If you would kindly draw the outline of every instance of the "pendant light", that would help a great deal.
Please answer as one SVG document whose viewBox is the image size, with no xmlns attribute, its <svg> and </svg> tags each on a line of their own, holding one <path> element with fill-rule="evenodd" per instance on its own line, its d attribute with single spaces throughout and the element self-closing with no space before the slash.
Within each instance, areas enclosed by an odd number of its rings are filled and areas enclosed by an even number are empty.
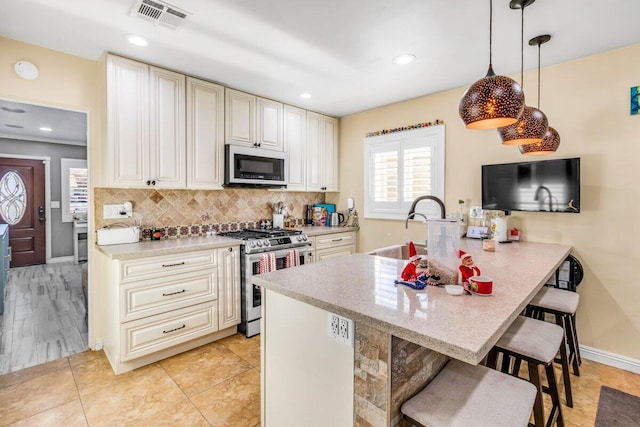
<svg viewBox="0 0 640 427">
<path fill-rule="evenodd" d="M 560 137 L 557 131 L 549 125 L 548 129 L 541 142 L 537 143 L 519 146 L 520 152 L 525 155 L 540 155 L 549 154 L 557 151 L 560 144 Z M 540 105 L 540 46 L 551 39 L 551 35 L 540 35 L 529 40 L 529 45 L 532 46 L 538 45 L 538 109 Z"/>
<path fill-rule="evenodd" d="M 509 77 L 495 75 L 492 66 L 492 0 L 490 0 L 489 53 L 489 68 L 486 76 L 472 84 L 464 94 L 459 103 L 459 115 L 467 129 L 491 129 L 515 123 L 522 113 L 524 106 L 524 94 L 519 84 Z"/>
<path fill-rule="evenodd" d="M 548 129 L 548 121 L 546 115 L 537 108 L 532 107 L 525 105 L 524 110 L 518 121 L 511 125 L 498 128 L 498 135 L 503 145 L 522 145 L 536 143 L 541 141 Z M 510 5 L 510 9 L 521 9 L 521 86 L 523 86 L 523 57 L 524 35 L 524 9 L 536 1 L 534 0 L 511 0 Z"/>
</svg>

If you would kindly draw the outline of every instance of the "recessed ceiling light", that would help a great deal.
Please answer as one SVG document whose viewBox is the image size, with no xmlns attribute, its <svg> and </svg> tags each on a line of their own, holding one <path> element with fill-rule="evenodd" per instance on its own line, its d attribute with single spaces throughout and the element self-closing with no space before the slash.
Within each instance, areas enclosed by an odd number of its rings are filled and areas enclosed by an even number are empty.
<svg viewBox="0 0 640 427">
<path fill-rule="evenodd" d="M 412 62 L 416 59 L 416 56 L 412 54 L 404 54 L 396 56 L 393 60 L 393 62 L 400 65 L 404 65 L 408 64 Z"/>
<path fill-rule="evenodd" d="M 2 107 L 1 109 L 8 112 L 15 113 L 25 113 L 25 110 L 17 108 Z"/>
<path fill-rule="evenodd" d="M 24 127 L 20 125 L 10 124 L 5 124 L 6 127 L 14 128 L 19 129 L 25 128 Z"/>
<path fill-rule="evenodd" d="M 312 95 L 311 94 L 307 92 L 304 92 L 300 94 L 300 97 L 304 99 L 308 99 L 312 97 Z"/>
<path fill-rule="evenodd" d="M 147 40 L 139 36 L 135 35 L 129 35 L 128 37 L 127 35 L 127 40 L 132 44 L 136 46 L 144 47 L 148 45 L 148 44 Z"/>
<path fill-rule="evenodd" d="M 39 130 L 47 132 L 50 132 L 54 129 L 47 127 L 40 127 Z"/>
</svg>

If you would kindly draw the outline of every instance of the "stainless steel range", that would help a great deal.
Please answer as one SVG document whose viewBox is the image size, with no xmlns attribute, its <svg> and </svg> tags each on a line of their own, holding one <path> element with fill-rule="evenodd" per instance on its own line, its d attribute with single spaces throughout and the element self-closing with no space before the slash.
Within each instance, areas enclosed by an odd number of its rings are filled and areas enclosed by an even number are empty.
<svg viewBox="0 0 640 427">
<path fill-rule="evenodd" d="M 309 262 L 309 251 L 310 243 L 307 236 L 299 230 L 271 229 L 245 229 L 237 231 L 219 232 L 218 235 L 242 240 L 240 264 L 241 272 L 241 322 L 238 329 L 248 337 L 260 334 L 261 303 L 261 288 L 250 283 L 250 276 L 269 270 L 266 265 L 274 266 L 277 270 L 292 266 L 305 264 Z M 297 255 L 297 262 L 292 259 L 293 255 Z"/>
</svg>

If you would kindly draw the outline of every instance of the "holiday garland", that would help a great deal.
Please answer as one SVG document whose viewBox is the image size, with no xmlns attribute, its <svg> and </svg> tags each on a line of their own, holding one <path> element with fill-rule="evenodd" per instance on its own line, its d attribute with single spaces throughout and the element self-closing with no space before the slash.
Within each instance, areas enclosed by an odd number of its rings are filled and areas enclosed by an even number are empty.
<svg viewBox="0 0 640 427">
<path fill-rule="evenodd" d="M 366 137 L 371 137 L 406 131 L 417 129 L 425 127 L 440 125 L 444 124 L 443 120 L 436 119 L 435 122 L 426 122 L 397 128 L 380 130 L 381 131 L 370 132 L 366 134 Z"/>
</svg>

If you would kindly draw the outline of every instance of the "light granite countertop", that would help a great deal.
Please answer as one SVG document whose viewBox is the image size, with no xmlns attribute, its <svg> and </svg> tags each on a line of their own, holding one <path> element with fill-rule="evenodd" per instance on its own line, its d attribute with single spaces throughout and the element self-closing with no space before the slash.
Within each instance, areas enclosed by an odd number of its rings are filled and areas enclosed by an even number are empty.
<svg viewBox="0 0 640 427">
<path fill-rule="evenodd" d="M 136 243 L 113 245 L 97 246 L 100 251 L 112 259 L 126 259 L 146 257 L 201 250 L 214 249 L 222 247 L 240 246 L 241 240 L 215 235 L 207 237 L 196 237 L 180 239 L 171 239 L 152 241 L 147 240 Z M 357 231 L 358 227 L 327 227 L 312 226 L 308 227 L 298 227 L 297 229 L 302 231 L 309 236 L 313 236 L 343 232 Z"/>
<path fill-rule="evenodd" d="M 496 245 L 495 253 L 483 251 L 481 241 L 462 239 L 461 249 L 471 253 L 483 274 L 494 279 L 492 296 L 467 295 L 450 296 L 443 287 L 428 287 L 422 290 L 414 290 L 406 286 L 394 284 L 407 261 L 362 254 L 356 254 L 269 273 L 252 276 L 252 282 L 268 289 L 323 309 L 373 326 L 383 331 L 468 363 L 478 364 L 571 251 L 570 245 L 523 242 Z"/>
<path fill-rule="evenodd" d="M 112 259 L 130 259 L 189 252 L 193 251 L 215 249 L 223 247 L 240 246 L 241 240 L 214 235 L 209 237 L 196 237 L 180 239 L 172 239 L 152 241 L 141 241 L 137 243 L 124 244 L 101 246 L 97 246 L 100 251 Z"/>
<path fill-rule="evenodd" d="M 346 232 L 358 231 L 360 229 L 357 227 L 353 227 L 349 226 L 347 227 L 339 226 L 335 227 L 327 226 L 307 226 L 303 227 L 296 227 L 297 230 L 302 230 L 305 234 L 309 236 L 313 236 L 331 234 Z"/>
</svg>

